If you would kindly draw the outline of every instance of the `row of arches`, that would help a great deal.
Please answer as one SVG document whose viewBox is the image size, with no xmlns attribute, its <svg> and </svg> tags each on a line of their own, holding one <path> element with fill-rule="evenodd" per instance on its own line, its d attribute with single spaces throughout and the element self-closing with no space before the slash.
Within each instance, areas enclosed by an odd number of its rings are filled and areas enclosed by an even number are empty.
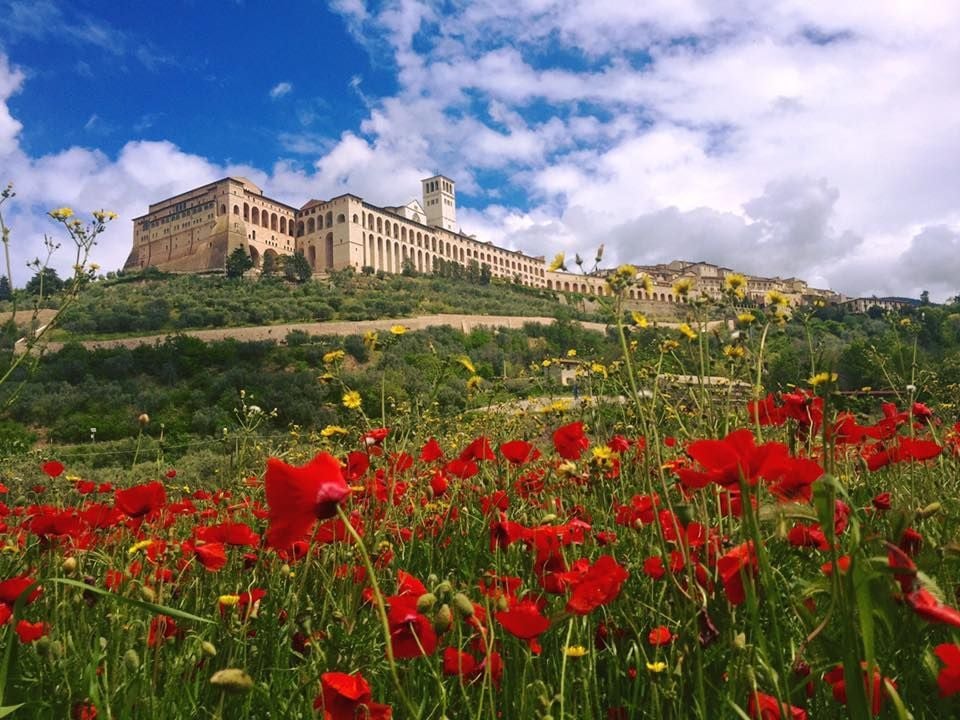
<svg viewBox="0 0 960 720">
<path fill-rule="evenodd" d="M 313 217 L 309 217 L 306 221 L 300 220 L 297 225 L 297 236 L 309 235 L 325 228 L 332 228 L 334 223 L 332 212 L 326 212 L 326 218 L 323 216 Z M 339 224 L 346 222 L 346 216 L 341 213 L 336 216 L 336 223 Z"/>
<path fill-rule="evenodd" d="M 286 235 L 294 236 L 294 223 L 292 218 L 288 220 L 287 216 L 282 216 L 275 213 L 270 213 L 265 209 L 261 210 L 255 206 L 251 208 L 248 203 L 244 203 L 242 213 L 243 220 L 252 224 Z M 233 205 L 233 214 L 240 217 L 241 213 L 240 205 Z"/>
</svg>

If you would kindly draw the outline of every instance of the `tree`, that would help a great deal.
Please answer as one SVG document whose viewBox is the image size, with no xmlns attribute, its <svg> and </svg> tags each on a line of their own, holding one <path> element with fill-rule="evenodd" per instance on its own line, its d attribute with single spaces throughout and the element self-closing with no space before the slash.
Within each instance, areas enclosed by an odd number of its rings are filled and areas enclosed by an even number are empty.
<svg viewBox="0 0 960 720">
<path fill-rule="evenodd" d="M 926 306 L 930 304 L 929 291 L 927 290 L 923 290 L 920 295 L 920 305 Z"/>
<path fill-rule="evenodd" d="M 284 274 L 287 280 L 294 281 L 301 283 L 305 282 L 311 278 L 313 274 L 311 266 L 302 251 L 297 250 L 292 256 L 285 256 L 284 261 Z"/>
<path fill-rule="evenodd" d="M 5 274 L 4 276 L 0 277 L 0 301 L 4 301 L 12 299 L 12 293 L 10 285 L 9 280 Z"/>
<path fill-rule="evenodd" d="M 277 272 L 278 268 L 277 255 L 271 251 L 264 254 L 261 267 L 261 279 L 271 278 Z"/>
<path fill-rule="evenodd" d="M 245 272 L 254 266 L 254 262 L 250 256 L 242 246 L 235 249 L 228 257 L 226 261 L 226 276 L 229 278 L 241 278 Z"/>
<path fill-rule="evenodd" d="M 50 267 L 44 267 L 35 274 L 27 283 L 25 288 L 28 294 L 35 295 L 48 295 L 59 292 L 64 289 L 64 282 L 59 276 L 54 268 Z"/>
</svg>

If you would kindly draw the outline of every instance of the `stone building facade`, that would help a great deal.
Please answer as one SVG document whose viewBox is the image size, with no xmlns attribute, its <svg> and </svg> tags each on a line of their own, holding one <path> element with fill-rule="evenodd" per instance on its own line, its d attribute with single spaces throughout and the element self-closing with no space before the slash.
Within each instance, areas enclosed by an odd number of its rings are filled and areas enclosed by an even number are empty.
<svg viewBox="0 0 960 720">
<path fill-rule="evenodd" d="M 407 266 L 420 273 L 429 273 L 442 261 L 488 268 L 491 276 L 529 286 L 588 296 L 607 296 L 606 271 L 584 274 L 551 269 L 546 258 L 503 248 L 462 233 L 456 222 L 456 183 L 440 174 L 422 181 L 422 203 L 416 199 L 403 206 L 379 208 L 350 193 L 327 200 L 309 200 L 299 209 L 265 196 L 260 188 L 244 177 L 228 177 L 150 205 L 147 214 L 134 219 L 133 246 L 123 269 L 131 272 L 152 266 L 170 272 L 222 272 L 229 254 L 239 246 L 249 253 L 257 269 L 269 253 L 279 256 L 302 252 L 316 275 L 349 267 L 398 274 Z M 687 301 L 673 289 L 678 280 L 689 279 L 693 287 L 689 297 L 720 294 L 726 276 L 735 271 L 703 262 L 678 262 L 637 268 L 652 280 L 651 290 L 629 289 L 629 300 L 677 303 Z M 793 304 L 833 292 L 809 288 L 803 280 L 747 276 L 749 294 L 760 303 L 770 289 L 786 294 Z"/>
</svg>

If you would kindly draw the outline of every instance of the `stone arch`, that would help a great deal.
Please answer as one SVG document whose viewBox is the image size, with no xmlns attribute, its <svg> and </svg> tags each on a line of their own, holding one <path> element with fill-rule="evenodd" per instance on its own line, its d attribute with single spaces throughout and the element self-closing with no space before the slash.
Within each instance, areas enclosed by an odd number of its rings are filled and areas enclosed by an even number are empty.
<svg viewBox="0 0 960 720">
<path fill-rule="evenodd" d="M 422 273 L 423 271 L 423 255 L 422 250 L 417 250 L 417 270 Z"/>
<path fill-rule="evenodd" d="M 225 204 L 221 204 L 220 206 L 219 213 L 221 215 L 223 215 L 227 214 L 227 209 Z"/>
<path fill-rule="evenodd" d="M 393 223 L 393 236 L 395 239 L 399 239 L 399 227 L 397 223 Z"/>
<path fill-rule="evenodd" d="M 328 233 L 325 239 L 325 268 L 330 271 L 334 266 L 334 238 L 332 233 Z"/>
<path fill-rule="evenodd" d="M 249 251 L 251 259 L 255 268 L 259 268 L 261 263 L 261 258 L 258 249 L 251 245 L 249 247 Z"/>
<path fill-rule="evenodd" d="M 308 260 L 311 267 L 315 272 L 316 268 L 317 253 L 315 245 L 311 244 L 308 249 Z"/>
<path fill-rule="evenodd" d="M 359 221 L 358 216 L 357 214 L 353 214 L 352 219 L 353 224 L 357 224 Z"/>
<path fill-rule="evenodd" d="M 314 233 L 316 230 L 316 223 L 314 218 L 310 217 L 307 222 L 306 232 L 308 235 Z"/>
<path fill-rule="evenodd" d="M 461 247 L 459 251 L 459 258 L 461 263 L 465 263 L 465 256 L 464 249 Z"/>
<path fill-rule="evenodd" d="M 424 252 L 424 264 L 425 272 L 431 272 L 433 268 L 432 264 L 432 260 L 431 256 L 429 252 Z"/>
<path fill-rule="evenodd" d="M 387 272 L 391 272 L 391 249 L 389 241 L 384 246 L 382 237 L 378 237 L 378 253 L 381 260 L 381 269 Z"/>
<path fill-rule="evenodd" d="M 382 218 L 378 217 L 376 219 L 377 233 L 382 233 L 383 231 L 383 227 Z"/>
<path fill-rule="evenodd" d="M 404 242 L 408 241 L 407 240 L 407 232 L 406 227 L 401 227 L 401 240 Z"/>
<path fill-rule="evenodd" d="M 281 215 L 279 223 L 279 229 L 280 233 L 285 234 L 287 233 L 287 221 L 286 217 L 282 216 Z"/>
<path fill-rule="evenodd" d="M 266 229 L 269 229 L 269 215 L 266 209 L 263 209 L 261 213 L 261 226 Z"/>
<path fill-rule="evenodd" d="M 328 211 L 325 216 L 325 227 L 330 228 L 333 226 L 333 215 L 332 211 Z"/>
<path fill-rule="evenodd" d="M 251 211 L 251 222 L 256 225 L 260 224 L 259 210 L 257 207 L 253 207 Z"/>
<path fill-rule="evenodd" d="M 346 222 L 346 218 L 344 214 L 342 213 L 341 213 L 336 216 L 336 222 L 337 224 L 341 224 Z"/>
<path fill-rule="evenodd" d="M 304 235 L 304 222 L 302 221 L 298 221 L 296 229 L 296 237 L 300 237 Z"/>
<path fill-rule="evenodd" d="M 393 242 L 394 258 L 394 273 L 400 273 L 402 269 L 401 260 L 401 253 L 400 246 L 398 242 Z"/>
<path fill-rule="evenodd" d="M 547 288 L 549 289 L 553 289 L 553 284 L 552 280 L 547 280 Z"/>
<path fill-rule="evenodd" d="M 375 270 L 377 269 L 376 263 L 375 244 L 375 240 L 372 234 L 369 237 L 369 241 L 368 260 L 367 265 Z"/>
<path fill-rule="evenodd" d="M 238 215 L 240 214 L 240 210 L 238 205 L 234 205 L 233 208 L 233 213 L 234 215 Z"/>
<path fill-rule="evenodd" d="M 278 253 L 271 248 L 264 251 L 263 256 L 264 260 L 269 256 L 273 258 L 274 264 L 274 268 L 277 268 L 279 264 L 278 261 Z"/>
<path fill-rule="evenodd" d="M 278 217 L 276 213 L 272 213 L 270 217 L 270 229 L 274 231 L 278 231 Z"/>
</svg>

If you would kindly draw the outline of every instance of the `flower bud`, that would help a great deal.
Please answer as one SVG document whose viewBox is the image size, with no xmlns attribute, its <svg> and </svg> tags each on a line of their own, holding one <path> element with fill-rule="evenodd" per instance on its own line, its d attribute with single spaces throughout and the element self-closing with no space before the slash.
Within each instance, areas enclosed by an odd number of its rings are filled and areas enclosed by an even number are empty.
<svg viewBox="0 0 960 720">
<path fill-rule="evenodd" d="M 61 566 L 63 572 L 67 574 L 72 574 L 76 571 L 78 564 L 77 559 L 71 556 L 64 559 Z"/>
<path fill-rule="evenodd" d="M 211 684 L 227 692 L 238 694 L 247 692 L 253 688 L 254 682 L 252 678 L 245 670 L 237 668 L 229 668 L 218 671 L 211 676 L 210 681 Z"/>
<path fill-rule="evenodd" d="M 938 513 L 942 507 L 941 503 L 935 501 L 927 505 L 916 513 L 917 519 L 924 519 L 932 516 Z"/>
<path fill-rule="evenodd" d="M 214 644 L 208 641 L 201 641 L 201 651 L 206 655 L 210 657 L 215 657 L 217 654 L 217 649 Z"/>
<path fill-rule="evenodd" d="M 150 421 L 150 416 L 146 413 L 141 413 L 138 417 L 138 422 L 141 427 L 145 427 Z"/>
<path fill-rule="evenodd" d="M 451 583 L 448 581 L 443 581 L 436 586 L 434 593 L 438 596 L 443 595 L 447 595 L 451 593 L 453 589 Z"/>
<path fill-rule="evenodd" d="M 434 627 L 439 632 L 444 632 L 450 628 L 453 622 L 453 614 L 451 608 L 446 604 L 442 604 L 434 616 Z"/>
<path fill-rule="evenodd" d="M 149 602 L 155 602 L 157 598 L 156 597 L 156 592 L 148 586 L 144 585 L 140 587 L 140 593 L 143 599 Z"/>
<path fill-rule="evenodd" d="M 468 597 L 463 593 L 456 593 L 453 597 L 453 602 L 456 608 L 463 616 L 468 618 L 473 616 L 475 611 L 472 603 Z"/>
<path fill-rule="evenodd" d="M 134 672 L 140 669 L 140 659 L 138 653 L 132 648 L 126 651 L 123 656 L 123 664 L 129 672 Z"/>
<path fill-rule="evenodd" d="M 437 597 L 432 593 L 425 593 L 418 597 L 416 607 L 418 612 L 425 613 L 430 611 L 435 605 L 437 601 Z"/>
</svg>

